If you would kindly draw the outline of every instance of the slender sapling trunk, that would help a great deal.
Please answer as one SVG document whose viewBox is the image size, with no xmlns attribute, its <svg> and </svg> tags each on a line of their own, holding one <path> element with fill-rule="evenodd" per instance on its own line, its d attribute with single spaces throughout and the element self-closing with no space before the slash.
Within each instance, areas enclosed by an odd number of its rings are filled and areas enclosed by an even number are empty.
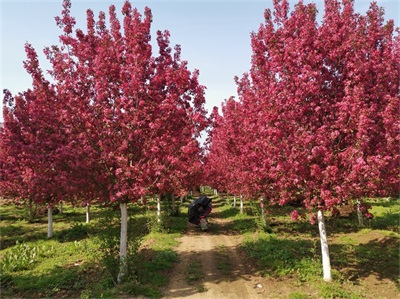
<svg viewBox="0 0 400 299">
<path fill-rule="evenodd" d="M 363 212 L 362 214 L 361 208 L 361 204 L 360 200 L 357 200 L 357 209 L 358 223 L 360 227 L 364 227 L 365 226 L 364 221 Z"/>
<path fill-rule="evenodd" d="M 90 205 L 88 202 L 86 205 L 86 223 L 89 223 L 90 221 Z"/>
<path fill-rule="evenodd" d="M 325 225 L 325 220 L 323 212 L 319 209 L 317 216 L 319 229 L 321 244 L 322 255 L 323 273 L 323 279 L 328 282 L 332 281 L 331 270 L 329 251 L 327 236 Z"/>
<path fill-rule="evenodd" d="M 121 203 L 120 205 L 121 215 L 120 248 L 120 266 L 118 275 L 117 280 L 118 284 L 122 282 L 127 272 L 127 229 L 128 225 L 127 214 L 127 204 L 125 203 Z"/>
<path fill-rule="evenodd" d="M 266 225 L 265 212 L 264 205 L 264 201 L 262 196 L 260 199 L 261 214 L 262 218 L 262 223 L 265 228 Z"/>
<path fill-rule="evenodd" d="M 33 202 L 30 198 L 29 203 L 29 222 L 33 221 L 35 216 L 34 214 L 33 207 Z"/>
<path fill-rule="evenodd" d="M 53 213 L 52 208 L 50 205 L 48 208 L 48 230 L 47 237 L 49 238 L 53 237 Z"/>
<path fill-rule="evenodd" d="M 160 222 L 161 220 L 161 194 L 158 194 L 157 199 L 157 222 Z"/>
<path fill-rule="evenodd" d="M 172 215 L 176 215 L 176 211 L 175 200 L 175 196 L 173 193 L 171 196 L 171 201 Z"/>
</svg>

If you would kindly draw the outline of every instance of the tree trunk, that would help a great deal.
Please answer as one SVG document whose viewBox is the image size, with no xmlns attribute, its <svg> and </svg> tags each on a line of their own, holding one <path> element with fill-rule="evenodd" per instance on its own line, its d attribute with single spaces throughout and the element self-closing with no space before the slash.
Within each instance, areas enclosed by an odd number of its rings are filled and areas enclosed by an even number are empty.
<svg viewBox="0 0 400 299">
<path fill-rule="evenodd" d="M 260 199 L 261 214 L 262 218 L 262 223 L 265 228 L 266 225 L 265 212 L 264 205 L 264 201 L 262 196 Z"/>
<path fill-rule="evenodd" d="M 60 202 L 59 205 L 59 214 L 62 214 L 63 212 L 63 202 Z"/>
<path fill-rule="evenodd" d="M 322 256 L 323 272 L 323 279 L 328 282 L 332 281 L 331 270 L 329 251 L 327 236 L 325 225 L 325 220 L 323 212 L 320 209 L 318 212 L 318 216 L 317 216 L 320 235 L 321 243 Z"/>
<path fill-rule="evenodd" d="M 360 227 L 364 227 L 365 226 L 364 222 L 364 219 L 363 214 L 360 208 L 361 204 L 361 203 L 358 199 L 357 202 L 357 209 L 358 223 Z"/>
<path fill-rule="evenodd" d="M 237 199 L 236 201 L 236 195 L 234 195 L 233 208 L 236 208 L 236 203 Z"/>
<path fill-rule="evenodd" d="M 126 262 L 127 256 L 127 230 L 128 224 L 127 209 L 127 205 L 126 203 L 122 203 L 120 204 L 121 216 L 121 224 L 120 245 L 120 266 L 119 273 L 117 278 L 117 282 L 120 283 L 122 282 L 127 272 L 127 260 Z"/>
<path fill-rule="evenodd" d="M 35 214 L 34 216 L 33 206 L 33 202 L 30 198 L 29 203 L 29 222 L 31 222 L 34 220 Z"/>
<path fill-rule="evenodd" d="M 243 214 L 243 197 L 244 196 L 240 195 L 240 214 Z"/>
<path fill-rule="evenodd" d="M 175 199 L 175 195 L 173 194 L 171 194 L 171 201 L 172 215 L 174 215 L 175 217 L 176 213 Z"/>
<path fill-rule="evenodd" d="M 157 201 L 157 222 L 160 222 L 161 220 L 161 194 L 158 194 Z"/>
<path fill-rule="evenodd" d="M 53 213 L 52 208 L 50 205 L 48 208 L 48 230 L 47 237 L 49 238 L 53 237 Z"/>
<path fill-rule="evenodd" d="M 89 223 L 90 221 L 90 205 L 88 202 L 86 205 L 86 223 Z"/>
<path fill-rule="evenodd" d="M 184 205 L 183 204 L 184 196 L 181 196 L 180 199 L 180 206 Z"/>
<path fill-rule="evenodd" d="M 218 196 L 218 190 L 216 189 L 214 189 L 214 195 Z"/>
</svg>

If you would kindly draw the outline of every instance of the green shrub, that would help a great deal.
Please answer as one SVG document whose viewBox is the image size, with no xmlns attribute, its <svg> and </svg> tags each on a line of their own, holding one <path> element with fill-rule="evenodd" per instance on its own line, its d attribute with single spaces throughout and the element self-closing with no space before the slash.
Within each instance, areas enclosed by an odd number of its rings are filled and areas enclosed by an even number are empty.
<svg viewBox="0 0 400 299">
<path fill-rule="evenodd" d="M 35 246 L 31 246 L 25 243 L 19 243 L 17 240 L 17 244 L 8 251 L 0 262 L 0 271 L 3 273 L 7 273 L 31 269 L 37 261 L 39 256 L 39 247 Z"/>
<path fill-rule="evenodd" d="M 113 213 L 109 213 L 99 221 L 98 227 L 99 231 L 97 235 L 97 241 L 103 264 L 114 283 L 116 284 L 121 262 L 119 255 L 120 245 L 120 221 L 119 214 Z M 128 223 L 128 249 L 126 261 L 127 268 L 127 272 L 124 279 L 129 279 L 132 281 L 136 281 L 136 274 L 138 265 L 137 258 L 138 251 L 144 237 L 148 232 L 147 225 L 145 217 L 130 217 Z"/>
</svg>

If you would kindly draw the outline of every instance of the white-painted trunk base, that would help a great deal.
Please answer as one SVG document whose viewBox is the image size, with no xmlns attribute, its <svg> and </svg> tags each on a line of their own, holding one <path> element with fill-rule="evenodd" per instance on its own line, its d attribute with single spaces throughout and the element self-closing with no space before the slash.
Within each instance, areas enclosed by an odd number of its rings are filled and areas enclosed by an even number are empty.
<svg viewBox="0 0 400 299">
<path fill-rule="evenodd" d="M 260 199 L 260 204 L 261 212 L 262 222 L 265 227 L 266 225 L 266 220 L 265 216 L 264 201 L 262 197 Z"/>
<path fill-rule="evenodd" d="M 47 237 L 49 238 L 53 237 L 53 214 L 52 207 L 48 207 L 48 230 Z"/>
<path fill-rule="evenodd" d="M 322 255 L 323 273 L 323 279 L 328 282 L 332 281 L 331 270 L 330 258 L 327 237 L 326 229 L 325 224 L 325 219 L 322 211 L 320 210 L 319 209 L 317 216 L 318 223 L 320 236 L 321 244 Z"/>
<path fill-rule="evenodd" d="M 120 266 L 119 273 L 117 278 L 117 282 L 120 283 L 122 282 L 126 274 L 127 270 L 127 265 L 126 261 L 127 257 L 127 230 L 128 225 L 127 208 L 127 204 L 125 203 L 121 203 L 120 205 L 121 215 L 120 248 Z"/>
<path fill-rule="evenodd" d="M 159 194 L 157 198 L 157 222 L 160 222 L 161 220 L 161 194 Z"/>
<path fill-rule="evenodd" d="M 91 204 L 87 203 L 86 208 L 86 223 L 89 223 L 90 221 L 90 205 Z"/>
</svg>

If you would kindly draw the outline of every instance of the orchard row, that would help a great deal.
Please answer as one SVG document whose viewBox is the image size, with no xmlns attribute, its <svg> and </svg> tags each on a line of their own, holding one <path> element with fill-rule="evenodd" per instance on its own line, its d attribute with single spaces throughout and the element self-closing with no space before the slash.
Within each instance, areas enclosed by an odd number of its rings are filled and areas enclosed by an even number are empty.
<svg viewBox="0 0 400 299">
<path fill-rule="evenodd" d="M 265 23 L 250 37 L 253 52 L 251 69 L 241 79 L 237 78 L 238 97 L 227 100 L 222 107 L 222 116 L 216 108 L 208 118 L 205 108 L 204 86 L 198 83 L 198 71 L 191 72 L 180 58 L 181 47 L 170 48 L 169 31 L 157 32 L 158 55 L 154 56 L 150 42 L 151 10 L 146 8 L 143 16 L 126 1 L 122 8 L 123 22 L 118 21 L 115 6 L 110 7 L 108 17 L 102 11 L 96 20 L 91 10 L 87 10 L 87 27 L 85 31 L 75 28 L 75 19 L 70 15 L 71 3 L 66 0 L 60 17 L 55 20 L 61 29 L 60 44 L 45 48 L 44 52 L 51 65 L 51 81 L 43 74 L 35 49 L 28 43 L 25 47 L 27 58 L 23 65 L 32 78 L 32 88 L 15 95 L 5 89 L 4 102 L 4 124 L 0 132 L 0 188 L 2 196 L 52 206 L 62 201 L 74 204 L 82 200 L 87 203 L 119 204 L 121 208 L 121 261 L 126 255 L 126 204 L 149 195 L 173 194 L 182 196 L 200 185 L 207 185 L 219 190 L 280 205 L 293 204 L 305 207 L 314 222 L 316 210 L 323 217 L 322 212 L 357 199 L 359 211 L 372 218 L 361 198 L 367 196 L 392 196 L 399 193 L 399 81 L 400 42 L 392 21 L 385 24 L 382 10 L 373 2 L 365 15 L 355 14 L 353 0 L 325 1 L 325 12 L 322 22 L 318 24 L 316 5 L 299 2 L 291 12 L 286 0 L 274 2 L 274 12 L 265 10 Z M 210 134 L 204 147 L 198 141 L 203 130 Z M 298 217 L 299 211 L 292 211 L 293 219 Z M 120 275 L 124 274 L 123 262 Z"/>
</svg>

